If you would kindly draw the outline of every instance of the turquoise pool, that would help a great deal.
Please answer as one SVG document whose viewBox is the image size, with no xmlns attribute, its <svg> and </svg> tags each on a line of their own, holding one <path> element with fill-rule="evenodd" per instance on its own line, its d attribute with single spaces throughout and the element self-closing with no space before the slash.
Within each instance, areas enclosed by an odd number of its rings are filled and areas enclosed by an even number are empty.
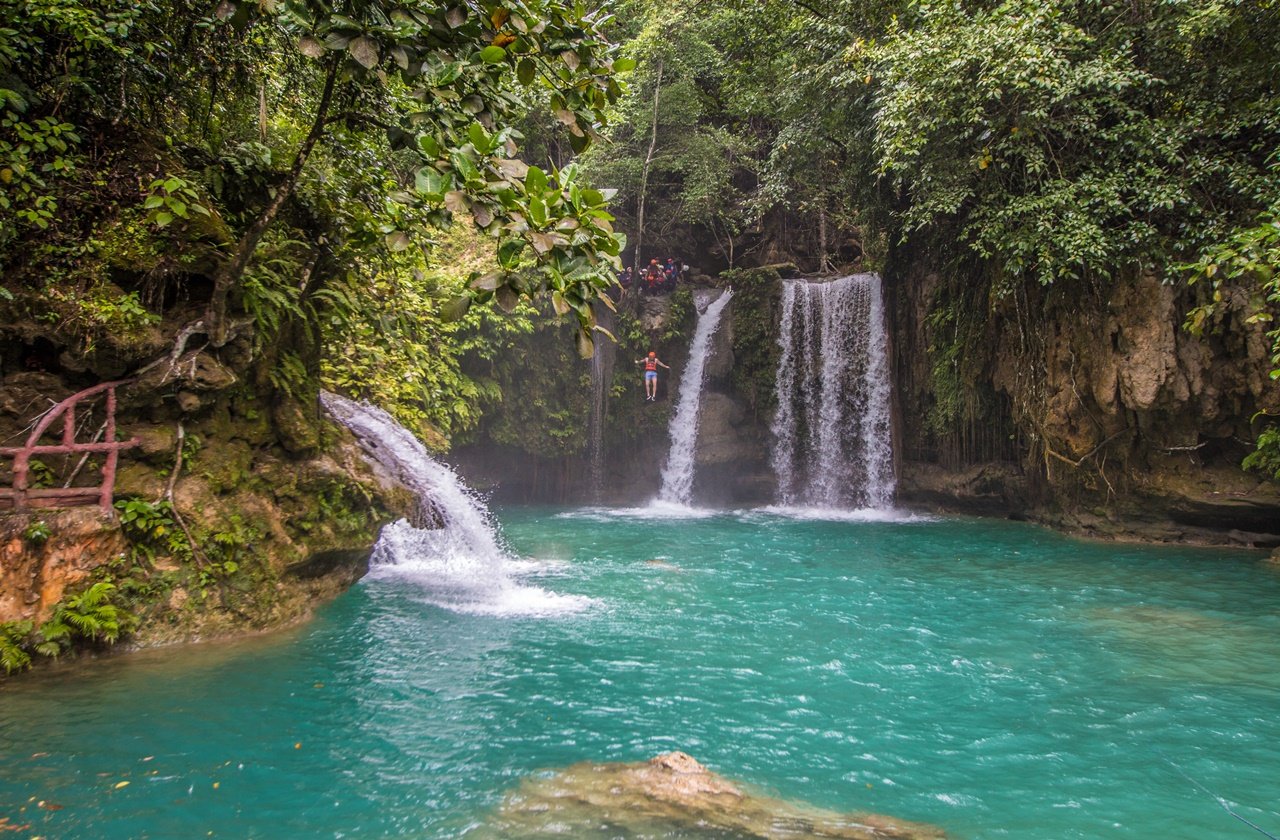
<svg viewBox="0 0 1280 840">
<path fill-rule="evenodd" d="M 755 511 L 682 518 L 645 511 L 510 509 L 499 513 L 518 584 L 487 605 L 474 592 L 455 608 L 422 577 L 385 574 L 363 582 L 299 628 L 244 642 L 144 652 L 30 675 L 0 685 L 0 817 L 47 838 L 453 838 L 482 833 L 502 799 L 523 777 L 585 760 L 634 761 L 679 748 L 733 780 L 835 810 L 867 810 L 935 824 L 956 838 L 1245 838 L 1262 836 L 1226 811 L 1211 793 L 1264 830 L 1280 834 L 1280 572 L 1255 553 L 1086 543 L 1017 523 L 960 519 L 834 521 Z"/>
</svg>

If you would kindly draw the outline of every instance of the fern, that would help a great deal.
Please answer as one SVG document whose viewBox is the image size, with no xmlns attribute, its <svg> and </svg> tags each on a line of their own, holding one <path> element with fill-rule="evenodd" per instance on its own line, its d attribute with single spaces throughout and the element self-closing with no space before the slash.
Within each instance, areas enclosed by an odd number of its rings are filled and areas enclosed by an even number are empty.
<svg viewBox="0 0 1280 840">
<path fill-rule="evenodd" d="M 30 666 L 31 659 L 26 649 L 27 640 L 32 630 L 32 621 L 15 621 L 11 622 L 0 623 L 0 666 L 4 667 L 6 673 L 23 670 Z"/>
<path fill-rule="evenodd" d="M 272 385 L 276 390 L 290 396 L 297 398 L 305 396 L 311 382 L 307 369 L 306 364 L 297 353 L 289 351 L 281 354 L 276 364 L 269 373 L 269 378 Z"/>
<path fill-rule="evenodd" d="M 111 602 L 117 588 L 110 582 L 98 582 L 79 594 L 66 599 L 55 608 L 53 615 L 41 628 L 41 635 L 46 645 L 56 645 L 60 651 L 76 638 L 114 643 L 135 624 L 136 617 Z"/>
</svg>

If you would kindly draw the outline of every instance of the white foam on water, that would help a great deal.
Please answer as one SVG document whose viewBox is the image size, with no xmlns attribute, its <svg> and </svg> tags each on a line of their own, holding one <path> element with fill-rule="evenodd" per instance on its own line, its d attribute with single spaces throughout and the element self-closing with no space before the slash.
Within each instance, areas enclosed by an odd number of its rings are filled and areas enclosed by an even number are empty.
<svg viewBox="0 0 1280 840">
<path fill-rule="evenodd" d="M 323 392 L 320 399 L 326 410 L 354 434 L 364 450 L 396 479 L 416 492 L 420 506 L 417 525 L 403 519 L 384 527 L 371 557 L 369 579 L 409 581 L 423 590 L 426 602 L 455 612 L 504 617 L 561 615 L 581 611 L 595 602 L 587 597 L 557 594 L 517 580 L 546 566 L 517 560 L 501 541 L 493 518 L 483 501 L 446 466 L 434 460 L 420 441 L 382 409 Z"/>
<path fill-rule="evenodd" d="M 935 517 L 894 508 L 877 508 L 843 509 L 820 507 L 773 505 L 741 512 L 744 518 L 759 514 L 796 520 L 813 521 L 853 522 L 910 524 L 939 521 Z"/>
<path fill-rule="evenodd" d="M 705 519 L 728 514 L 727 510 L 708 508 L 699 508 L 658 500 L 654 500 L 644 507 L 585 507 L 556 514 L 554 518 L 579 519 L 602 522 L 608 522 L 622 519 L 652 521 Z"/>
</svg>

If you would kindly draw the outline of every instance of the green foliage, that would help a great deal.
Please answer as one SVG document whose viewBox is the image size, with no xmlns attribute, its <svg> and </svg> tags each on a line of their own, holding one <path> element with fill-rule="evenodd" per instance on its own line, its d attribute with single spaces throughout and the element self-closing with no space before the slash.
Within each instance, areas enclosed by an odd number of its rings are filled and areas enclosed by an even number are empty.
<svg viewBox="0 0 1280 840">
<path fill-rule="evenodd" d="M 526 93 L 538 82 L 550 85 L 549 107 L 568 130 L 573 148 L 585 150 L 605 117 L 605 108 L 623 92 L 614 78 L 612 47 L 598 34 L 599 17 L 572 3 L 552 0 L 532 9 L 514 0 L 488 3 L 482 13 L 459 6 L 422 6 L 411 10 L 394 3 L 374 2 L 340 13 L 320 2 L 302 2 L 271 8 L 227 0 L 218 13 L 239 30 L 254 21 L 279 29 L 325 76 L 312 127 L 298 154 L 299 162 L 324 132 L 335 86 L 368 111 L 343 118 L 348 129 L 369 125 L 388 138 L 393 156 L 410 168 L 410 185 L 391 196 L 404 209 L 390 211 L 381 242 L 393 253 L 407 250 L 414 241 L 403 214 L 421 214 L 427 223 L 441 228 L 463 218 L 498 241 L 499 269 L 473 278 L 474 301 L 495 300 L 509 312 L 518 296 L 548 292 L 576 312 L 582 332 L 592 329 L 590 301 L 611 282 L 611 263 L 621 247 L 601 192 L 579 184 L 573 167 L 544 171 L 513 158 L 519 135 L 507 125 L 526 107 Z M 516 272 L 515 258 L 527 248 L 534 258 L 531 266 Z"/>
<path fill-rule="evenodd" d="M 675 223 L 694 225 L 714 236 L 725 258 L 732 263 L 735 243 L 746 227 L 759 219 L 761 209 L 739 185 L 758 175 L 761 154 L 759 138 L 736 124 L 732 107 L 726 102 L 731 86 L 740 79 L 732 70 L 733 53 L 725 47 L 725 31 L 738 9 L 712 8 L 705 10 L 648 2 L 628 4 L 622 9 L 623 25 L 634 30 L 624 52 L 638 62 L 630 93 L 620 104 L 617 124 L 608 146 L 595 148 L 583 158 L 592 179 L 619 188 L 618 211 L 632 231 L 639 222 L 639 203 L 643 192 L 645 205 L 645 229 L 642 245 L 646 253 L 632 255 L 638 266 L 671 242 L 665 234 Z"/>
<path fill-rule="evenodd" d="M 1260 31 L 1280 34 L 1274 15 L 1241 5 L 1191 3 L 1154 5 L 1135 19 L 1118 2 L 1050 3 L 1012 0 L 991 6 L 912 4 L 912 13 L 880 43 L 855 45 L 843 83 L 848 89 L 873 85 L 878 170 L 890 176 L 911 199 L 901 217 L 908 232 L 955 219 L 964 240 L 981 256 L 996 261 L 1010 283 L 1029 275 L 1042 283 L 1088 276 L 1111 276 L 1124 267 L 1164 265 L 1183 248 L 1209 241 L 1235 208 L 1252 202 L 1271 189 L 1261 163 L 1277 144 L 1276 93 L 1260 83 L 1276 66 L 1275 55 L 1251 45 L 1269 41 Z M 1242 135 L 1258 139 L 1242 147 L 1235 139 Z"/>
<path fill-rule="evenodd" d="M 30 122 L 24 121 L 20 115 L 26 104 L 14 91 L 0 89 L 0 210 L 8 220 L 0 224 L 0 244 L 13 237 L 23 225 L 46 230 L 57 214 L 58 204 L 48 182 L 49 178 L 69 175 L 78 161 L 73 149 L 81 141 L 72 124 L 47 118 L 37 118 Z"/>
<path fill-rule="evenodd" d="M 196 188 L 193 184 L 178 176 L 171 176 L 152 181 L 141 208 L 147 212 L 149 221 L 158 227 L 168 226 L 176 219 L 190 219 L 193 213 L 205 216 L 211 215 L 209 208 L 204 205 Z"/>
<path fill-rule="evenodd" d="M 526 321 L 533 326 L 529 331 L 484 330 L 478 339 L 486 346 L 487 361 L 476 358 L 468 362 L 477 379 L 487 379 L 500 397 L 487 432 L 491 441 L 547 458 L 581 453 L 586 443 L 583 431 L 588 425 L 590 413 L 590 370 L 574 350 L 570 325 L 543 312 L 541 317 Z"/>
<path fill-rule="evenodd" d="M 780 351 L 778 344 L 780 314 L 777 309 L 781 288 L 779 273 L 771 268 L 726 271 L 720 279 L 733 288 L 732 325 L 734 368 L 732 376 L 737 391 L 745 395 L 755 411 L 761 412 L 772 408 L 776 401 L 775 381 Z"/>
<path fill-rule="evenodd" d="M 34 489 L 46 488 L 51 487 L 57 482 L 57 476 L 53 469 L 40 459 L 31 459 L 28 464 L 29 472 L 29 486 Z"/>
<path fill-rule="evenodd" d="M 247 521 L 240 514 L 232 513 L 226 519 L 221 530 L 216 531 L 203 541 L 206 554 L 214 567 L 216 573 L 227 576 L 235 573 L 243 562 L 245 553 L 252 550 L 256 543 L 262 539 L 263 533 L 259 528 Z"/>
<path fill-rule="evenodd" d="M 1243 467 L 1263 473 L 1276 481 L 1280 481 L 1280 425 L 1272 425 L 1263 430 L 1257 439 L 1255 451 L 1246 456 L 1242 463 Z"/>
<path fill-rule="evenodd" d="M 669 296 L 669 309 L 665 329 L 659 337 L 659 343 L 665 343 L 688 334 L 695 319 L 695 306 L 692 288 L 686 285 L 679 288 Z"/>
<path fill-rule="evenodd" d="M 29 648 L 30 637 L 33 630 L 33 623 L 29 621 L 13 621 L 0 623 L 0 663 L 8 674 L 26 669 L 31 663 Z"/>
<path fill-rule="evenodd" d="M 115 502 L 124 534 L 147 558 L 152 558 L 158 552 L 182 559 L 190 557 L 192 550 L 189 542 L 174 520 L 172 504 L 168 501 L 150 502 L 140 499 L 126 499 Z"/>
<path fill-rule="evenodd" d="M 314 383 L 306 363 L 298 353 L 291 351 L 282 352 L 269 373 L 269 378 L 273 387 L 280 392 L 294 398 L 300 398 L 314 393 Z"/>
<path fill-rule="evenodd" d="M 62 305 L 60 310 L 50 310 L 49 319 L 58 321 L 59 326 L 82 339 L 85 353 L 91 352 L 100 340 L 107 337 L 117 341 L 135 340 L 143 335 L 148 328 L 159 322 L 160 318 L 142 305 L 138 291 L 125 293 L 109 283 L 96 283 L 84 292 L 54 287 L 47 288 L 44 293 L 49 302 Z"/>
<path fill-rule="evenodd" d="M 334 480 L 324 482 L 309 490 L 309 497 L 313 503 L 300 516 L 289 518 L 288 527 L 304 534 L 310 534 L 318 530 L 328 529 L 337 534 L 364 534 L 373 522 L 372 500 L 362 486 Z"/>
<path fill-rule="evenodd" d="M 1210 323 L 1227 308 L 1225 301 L 1239 288 L 1247 297 L 1246 323 L 1273 323 L 1276 318 L 1276 304 L 1280 304 L 1280 218 L 1271 211 L 1259 215 L 1255 225 L 1236 230 L 1228 240 L 1206 250 L 1199 261 L 1184 268 L 1190 271 L 1190 281 L 1193 285 L 1202 280 L 1207 281 L 1211 291 L 1211 299 L 1189 311 L 1185 327 L 1195 335 L 1201 335 Z M 1272 342 L 1272 379 L 1280 378 L 1280 327 L 1267 333 Z"/>
<path fill-rule="evenodd" d="M 1206 250 L 1198 262 L 1184 267 L 1190 272 L 1191 284 L 1206 280 L 1211 290 L 1209 300 L 1189 311 L 1185 328 L 1199 336 L 1234 307 L 1227 302 L 1235 299 L 1237 292 L 1245 298 L 1244 324 L 1274 324 L 1280 312 L 1280 219 L 1274 210 L 1258 215 L 1255 225 L 1238 229 L 1224 242 Z M 1280 481 L 1280 426 L 1273 423 L 1262 430 L 1256 442 L 1256 450 L 1243 460 L 1244 468 L 1259 471 Z M 1280 379 L 1280 326 L 1266 333 L 1271 342 L 1271 379 Z"/>
<path fill-rule="evenodd" d="M 93 87 L 90 76 L 100 61 L 128 61 L 127 41 L 137 19 L 154 7 L 149 3 L 103 3 L 103 7 L 64 0 L 4 0 L 0 5 L 0 135 L 0 249 L 6 246 L 25 229 L 46 230 L 55 222 L 60 205 L 57 196 L 57 183 L 72 176 L 84 157 L 77 151 L 83 130 L 60 115 L 59 106 L 68 95 L 79 97 Z"/>
<path fill-rule="evenodd" d="M 44 545 L 52 535 L 52 531 L 46 522 L 41 520 L 33 522 L 24 529 L 23 534 L 23 539 L 28 543 L 36 547 L 40 547 Z"/>
<path fill-rule="evenodd" d="M 115 603 L 116 589 L 114 584 L 100 581 L 95 583 L 79 594 L 66 598 L 55 607 L 50 619 L 40 626 L 39 633 L 42 640 L 35 649 L 43 655 L 56 656 L 77 641 L 102 642 L 113 644 L 133 629 L 137 622 L 136 616 Z"/>
<path fill-rule="evenodd" d="M 505 317 L 486 307 L 468 308 L 457 320 L 445 320 L 443 313 L 465 290 L 472 274 L 496 258 L 490 239 L 458 226 L 442 234 L 430 254 L 414 249 L 386 256 L 370 279 L 356 275 L 319 293 L 327 305 L 324 330 L 325 344 L 333 349 L 321 359 L 324 386 L 381 405 L 436 450 L 446 448 L 449 439 L 476 427 L 483 407 L 501 399 L 500 388 L 492 378 L 463 373 L 463 359 L 490 360 L 513 337 L 531 332 L 534 308 L 524 303 Z M 381 304 L 394 299 L 395 307 Z"/>
<path fill-rule="evenodd" d="M 182 441 L 180 458 L 183 467 L 190 467 L 194 459 L 200 451 L 203 445 L 203 439 L 198 435 L 189 433 L 184 435 Z"/>
</svg>

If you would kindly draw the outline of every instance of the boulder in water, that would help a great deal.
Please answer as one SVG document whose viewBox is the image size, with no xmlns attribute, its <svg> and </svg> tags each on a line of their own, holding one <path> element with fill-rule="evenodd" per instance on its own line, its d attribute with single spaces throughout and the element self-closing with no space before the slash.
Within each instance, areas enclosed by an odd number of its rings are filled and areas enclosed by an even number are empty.
<svg viewBox="0 0 1280 840">
<path fill-rule="evenodd" d="M 805 838 L 829 838 L 833 840 L 925 840 L 945 837 L 940 828 L 867 813 L 842 814 L 798 802 L 788 802 L 750 792 L 707 769 L 685 752 L 670 752 L 639 763 L 580 763 L 553 775 L 524 781 L 503 803 L 490 829 L 503 838 L 534 837 L 556 834 L 578 838 L 613 837 L 622 834 L 629 837 L 747 838 L 801 840 Z"/>
</svg>

